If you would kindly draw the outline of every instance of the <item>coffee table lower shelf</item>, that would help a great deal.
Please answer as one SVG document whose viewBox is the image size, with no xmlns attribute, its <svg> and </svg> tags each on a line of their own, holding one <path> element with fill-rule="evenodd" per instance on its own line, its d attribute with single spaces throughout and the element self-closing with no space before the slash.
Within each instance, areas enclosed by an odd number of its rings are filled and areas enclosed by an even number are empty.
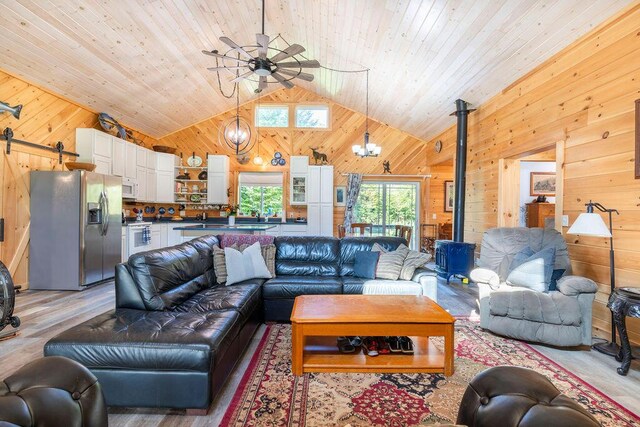
<svg viewBox="0 0 640 427">
<path fill-rule="evenodd" d="M 435 347 L 428 337 L 410 337 L 414 344 L 414 355 L 395 353 L 373 357 L 365 355 L 361 349 L 351 354 L 342 354 L 337 350 L 336 337 L 307 336 L 303 355 L 302 372 L 342 372 L 365 373 L 443 373 L 445 369 L 445 358 L 444 353 Z"/>
</svg>

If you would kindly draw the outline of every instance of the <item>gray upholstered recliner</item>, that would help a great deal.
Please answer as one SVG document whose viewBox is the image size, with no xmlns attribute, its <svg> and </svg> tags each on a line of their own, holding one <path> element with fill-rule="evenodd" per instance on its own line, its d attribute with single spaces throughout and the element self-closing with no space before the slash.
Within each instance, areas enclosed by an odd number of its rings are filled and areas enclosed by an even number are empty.
<svg viewBox="0 0 640 427">
<path fill-rule="evenodd" d="M 471 279 L 479 285 L 481 327 L 497 334 L 517 339 L 559 346 L 591 345 L 592 336 L 592 306 L 597 286 L 591 279 L 571 275 L 571 267 L 566 243 L 561 233 L 553 229 L 531 228 L 494 228 L 486 231 L 483 237 L 478 267 L 470 273 Z M 557 282 L 557 291 L 541 292 L 522 287 L 511 286 L 506 281 L 514 255 L 528 246 L 535 252 L 551 247 L 555 248 L 555 258 L 554 269 L 564 269 L 565 273 Z"/>
</svg>

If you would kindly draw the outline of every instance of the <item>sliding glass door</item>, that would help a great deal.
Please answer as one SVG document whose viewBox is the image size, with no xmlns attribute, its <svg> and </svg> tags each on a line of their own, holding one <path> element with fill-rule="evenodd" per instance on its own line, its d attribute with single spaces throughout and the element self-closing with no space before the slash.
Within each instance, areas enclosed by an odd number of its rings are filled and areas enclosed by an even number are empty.
<svg viewBox="0 0 640 427">
<path fill-rule="evenodd" d="M 372 235 L 378 235 L 391 236 L 395 235 L 396 225 L 412 226 L 411 249 L 417 248 L 419 224 L 419 203 L 420 185 L 416 182 L 373 182 L 367 181 L 362 184 L 355 210 L 355 222 L 373 224 Z"/>
</svg>

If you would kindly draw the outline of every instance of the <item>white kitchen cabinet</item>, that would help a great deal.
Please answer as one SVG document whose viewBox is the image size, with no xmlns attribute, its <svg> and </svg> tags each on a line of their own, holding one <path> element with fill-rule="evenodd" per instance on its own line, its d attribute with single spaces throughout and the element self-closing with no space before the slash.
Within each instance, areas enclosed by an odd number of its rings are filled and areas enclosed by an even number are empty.
<svg viewBox="0 0 640 427">
<path fill-rule="evenodd" d="M 229 202 L 227 194 L 227 190 L 229 186 L 229 157 L 225 155 L 209 155 L 207 161 L 208 168 L 207 171 L 208 176 L 207 191 L 207 203 L 214 204 L 228 204 Z"/>
<path fill-rule="evenodd" d="M 145 185 L 146 185 L 146 202 L 157 202 L 157 177 L 155 169 L 146 169 L 146 175 L 147 177 Z"/>
<path fill-rule="evenodd" d="M 95 164 L 96 168 L 94 172 L 107 175 L 111 174 L 111 160 L 100 156 L 94 156 L 92 160 L 83 160 Z"/>
<path fill-rule="evenodd" d="M 167 240 L 168 246 L 174 246 L 182 243 L 182 231 L 174 229 L 181 226 L 188 225 L 183 222 L 177 222 L 175 223 L 168 224 L 168 235 Z"/>
<path fill-rule="evenodd" d="M 308 171 L 308 192 L 307 215 L 307 235 L 333 236 L 333 166 L 309 166 Z"/>
<path fill-rule="evenodd" d="M 160 229 L 161 233 L 160 238 L 160 248 L 164 248 L 168 246 L 169 246 L 168 241 L 168 235 L 169 225 L 167 224 L 160 224 Z"/>
<path fill-rule="evenodd" d="M 156 153 L 156 162 L 155 169 L 160 172 L 169 172 L 174 173 L 174 168 L 178 165 L 177 161 L 178 157 L 172 154 L 164 153 Z"/>
<path fill-rule="evenodd" d="M 112 155 L 111 174 L 117 176 L 124 176 L 125 166 L 125 146 L 126 142 L 121 139 L 116 137 L 112 137 Z"/>
<path fill-rule="evenodd" d="M 147 163 L 147 154 L 146 154 L 148 150 L 145 148 L 140 146 L 136 146 L 136 165 L 139 167 L 146 167 Z"/>
<path fill-rule="evenodd" d="M 290 205 L 303 205 L 308 203 L 308 176 L 309 160 L 308 156 L 291 156 L 290 161 Z"/>
<path fill-rule="evenodd" d="M 137 179 L 137 164 L 136 160 L 137 146 L 134 144 L 129 142 L 125 142 L 124 147 L 125 153 L 124 164 L 125 162 L 124 171 L 124 177 L 128 179 L 135 180 Z"/>
<path fill-rule="evenodd" d="M 137 182 L 138 188 L 136 200 L 141 201 L 147 201 L 147 184 L 146 186 L 147 178 L 147 172 L 146 167 L 142 166 L 137 166 L 137 178 L 138 176 Z"/>
<path fill-rule="evenodd" d="M 290 223 L 281 225 L 281 236 L 304 236 L 308 234 L 308 229 L 307 224 L 288 224 Z"/>
<path fill-rule="evenodd" d="M 95 129 L 87 128 L 76 128 L 76 150 L 79 156 L 77 161 L 93 163 L 97 165 L 95 172 L 105 174 L 111 174 L 112 160 L 112 153 L 113 137 L 110 135 Z"/>
<path fill-rule="evenodd" d="M 147 250 L 152 250 L 161 248 L 161 225 L 159 224 L 153 224 L 150 226 L 151 234 L 151 241 L 149 246 Z"/>
<path fill-rule="evenodd" d="M 155 200 L 159 203 L 174 203 L 174 198 L 175 180 L 173 172 L 165 172 L 159 171 L 156 175 L 156 196 Z"/>
<path fill-rule="evenodd" d="M 281 226 L 279 225 L 275 225 L 275 227 L 265 231 L 266 236 L 267 235 L 276 236 L 280 236 L 281 234 Z"/>
<path fill-rule="evenodd" d="M 151 150 L 146 149 L 146 166 L 147 168 L 152 170 L 156 170 L 157 153 Z"/>
</svg>

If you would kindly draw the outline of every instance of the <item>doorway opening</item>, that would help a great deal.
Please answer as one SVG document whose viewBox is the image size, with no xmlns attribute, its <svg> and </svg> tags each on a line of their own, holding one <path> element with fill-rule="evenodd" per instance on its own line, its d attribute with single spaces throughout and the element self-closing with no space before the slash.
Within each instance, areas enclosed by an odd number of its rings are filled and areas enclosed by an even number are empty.
<svg viewBox="0 0 640 427">
<path fill-rule="evenodd" d="M 532 227 L 562 229 L 562 199 L 560 194 L 562 183 L 562 171 L 559 167 L 562 163 L 562 159 L 557 158 L 559 152 L 561 157 L 564 150 L 564 141 L 560 141 L 554 148 L 548 148 L 538 152 L 513 158 L 499 159 L 498 218 L 498 227 Z"/>
</svg>

